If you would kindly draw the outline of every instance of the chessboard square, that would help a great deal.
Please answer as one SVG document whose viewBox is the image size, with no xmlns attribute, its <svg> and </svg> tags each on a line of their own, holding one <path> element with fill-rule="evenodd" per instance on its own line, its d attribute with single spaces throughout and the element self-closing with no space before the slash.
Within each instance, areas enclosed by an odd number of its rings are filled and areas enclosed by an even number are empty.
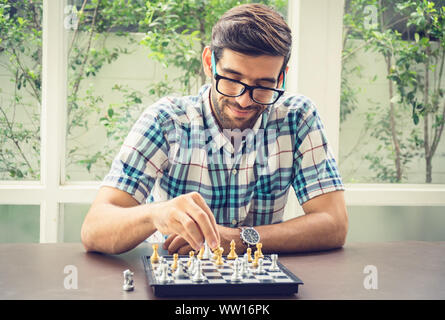
<svg viewBox="0 0 445 320">
<path fill-rule="evenodd" d="M 257 274 L 254 276 L 258 279 L 263 280 L 272 280 L 272 277 L 268 274 Z"/>
</svg>

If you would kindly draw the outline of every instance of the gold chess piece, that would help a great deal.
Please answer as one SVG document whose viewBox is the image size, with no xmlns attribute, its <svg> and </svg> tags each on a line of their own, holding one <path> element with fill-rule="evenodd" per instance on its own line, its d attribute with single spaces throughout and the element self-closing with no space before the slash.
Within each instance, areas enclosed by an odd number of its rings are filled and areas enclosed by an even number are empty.
<svg viewBox="0 0 445 320">
<path fill-rule="evenodd" d="M 178 254 L 176 253 L 174 254 L 173 255 L 173 263 L 171 267 L 172 272 L 173 272 L 177 269 L 178 263 Z"/>
<path fill-rule="evenodd" d="M 153 251 L 153 253 L 150 258 L 151 263 L 158 263 L 159 261 L 160 255 L 159 257 L 158 250 L 158 244 L 154 244 L 152 245 Z"/>
<path fill-rule="evenodd" d="M 194 251 L 190 251 L 189 254 L 189 259 L 187 263 L 187 267 L 190 267 L 192 261 L 194 256 Z"/>
<path fill-rule="evenodd" d="M 197 256 L 198 259 L 202 260 L 204 253 L 204 247 L 202 247 L 199 252 Z"/>
<path fill-rule="evenodd" d="M 251 250 L 252 252 L 251 248 L 247 248 L 246 252 L 247 254 L 249 264 L 250 263 L 253 261 L 251 254 Z"/>
<path fill-rule="evenodd" d="M 222 256 L 224 249 L 221 247 L 220 247 L 217 254 L 218 254 L 215 262 L 216 265 L 219 266 L 223 265 L 224 263 Z"/>
<path fill-rule="evenodd" d="M 259 253 L 260 252 L 256 251 L 254 253 L 254 259 L 252 263 L 252 266 L 253 268 L 257 268 L 258 267 Z"/>
<path fill-rule="evenodd" d="M 264 258 L 264 256 L 261 250 L 262 248 L 262 243 L 257 243 L 256 246 L 258 254 L 258 258 Z"/>
<path fill-rule="evenodd" d="M 234 240 L 233 239 L 230 243 L 230 251 L 228 255 L 227 254 L 227 259 L 231 260 L 235 260 L 238 256 L 235 251 L 235 245 L 236 245 Z"/>
</svg>

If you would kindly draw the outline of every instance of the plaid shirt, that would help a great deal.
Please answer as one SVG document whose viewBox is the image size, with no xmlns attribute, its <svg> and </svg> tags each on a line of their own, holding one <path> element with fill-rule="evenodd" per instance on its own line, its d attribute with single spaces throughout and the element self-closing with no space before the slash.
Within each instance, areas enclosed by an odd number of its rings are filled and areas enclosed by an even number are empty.
<svg viewBox="0 0 445 320">
<path fill-rule="evenodd" d="M 197 96 L 179 97 L 167 97 L 146 109 L 133 126 L 102 185 L 115 187 L 130 194 L 140 203 L 167 200 L 195 190 L 201 194 L 212 211 L 218 224 L 232 227 L 261 225 L 281 222 L 289 191 L 292 185 L 301 204 L 321 194 L 344 189 L 335 160 L 328 144 L 320 118 L 312 102 L 304 96 L 286 94 L 276 103 L 264 111 L 252 128 L 243 132 L 244 138 L 237 138 L 233 144 L 224 132 L 220 130 L 210 108 L 210 85 L 204 85 Z"/>
</svg>

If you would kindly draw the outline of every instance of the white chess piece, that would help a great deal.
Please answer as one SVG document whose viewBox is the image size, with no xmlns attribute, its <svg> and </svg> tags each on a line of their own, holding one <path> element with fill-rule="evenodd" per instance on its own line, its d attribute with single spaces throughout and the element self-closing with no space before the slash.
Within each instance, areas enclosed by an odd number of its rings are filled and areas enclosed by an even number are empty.
<svg viewBox="0 0 445 320">
<path fill-rule="evenodd" d="M 183 279 L 188 277 L 183 265 L 182 261 L 178 261 L 177 269 L 175 270 L 174 277 L 177 279 Z"/>
<path fill-rule="evenodd" d="M 248 277 L 249 277 L 250 274 L 248 266 L 247 256 L 246 255 L 246 259 L 243 259 L 239 262 L 241 263 L 240 272 L 239 270 L 241 277 L 245 278 Z"/>
<path fill-rule="evenodd" d="M 258 274 L 265 274 L 267 273 L 264 268 L 263 264 L 263 260 L 264 259 L 260 258 L 258 260 L 258 266 L 255 273 Z"/>
<path fill-rule="evenodd" d="M 123 272 L 124 278 L 123 290 L 127 291 L 131 291 L 134 289 L 134 285 L 133 276 L 135 274 L 128 269 Z"/>
<path fill-rule="evenodd" d="M 239 263 L 238 259 L 234 261 L 233 273 L 231 277 L 231 282 L 240 282 L 242 281 L 242 277 L 240 273 L 238 265 L 239 265 Z"/>
<path fill-rule="evenodd" d="M 275 272 L 280 271 L 280 268 L 279 268 L 277 263 L 278 259 L 278 255 L 276 254 L 271 254 L 271 261 L 272 261 L 271 265 L 268 270 L 272 272 Z"/>
<path fill-rule="evenodd" d="M 212 254 L 210 249 L 206 241 L 204 243 L 204 250 L 202 258 L 202 260 L 209 260 L 211 258 L 211 254 Z"/>
<path fill-rule="evenodd" d="M 202 282 L 206 280 L 206 279 L 202 271 L 201 261 L 200 260 L 196 260 L 194 270 L 194 274 L 192 278 L 192 281 L 195 282 Z"/>
<path fill-rule="evenodd" d="M 160 267 L 161 267 L 161 273 L 158 280 L 161 283 L 166 283 L 170 281 L 170 278 L 168 274 L 168 265 L 167 263 L 163 263 Z"/>
</svg>

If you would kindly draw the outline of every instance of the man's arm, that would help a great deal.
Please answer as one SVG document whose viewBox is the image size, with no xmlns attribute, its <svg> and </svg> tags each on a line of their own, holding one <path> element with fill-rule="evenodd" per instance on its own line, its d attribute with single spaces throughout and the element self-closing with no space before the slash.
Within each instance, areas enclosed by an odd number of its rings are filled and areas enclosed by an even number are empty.
<svg viewBox="0 0 445 320">
<path fill-rule="evenodd" d="M 348 227 L 348 218 L 343 191 L 336 191 L 321 195 L 310 200 L 303 204 L 303 209 L 306 214 L 302 216 L 277 224 L 259 226 L 255 227 L 260 234 L 263 251 L 272 253 L 279 252 L 300 252 L 324 250 L 336 248 L 343 246 L 346 238 Z M 242 242 L 240 238 L 240 230 L 237 228 L 230 228 L 217 225 L 221 241 L 221 246 L 225 249 L 224 253 L 228 253 L 231 240 L 235 240 L 237 253 L 242 254 L 246 252 L 246 247 Z M 185 254 L 192 249 L 182 237 L 173 235 L 167 239 L 164 245 L 164 249 L 168 249 L 169 253 L 178 252 L 181 254 Z"/>
<path fill-rule="evenodd" d="M 219 243 L 219 236 L 216 230 L 216 222 L 210 210 L 205 203 L 204 199 L 196 192 L 191 193 L 166 201 L 140 205 L 130 194 L 112 187 L 101 187 L 82 225 L 81 235 L 82 243 L 87 251 L 96 251 L 114 254 L 125 252 L 135 247 L 157 230 L 165 234 L 176 233 L 185 238 L 195 249 L 199 249 L 205 238 L 213 248 L 218 244 L 212 246 L 212 242 Z"/>
</svg>

